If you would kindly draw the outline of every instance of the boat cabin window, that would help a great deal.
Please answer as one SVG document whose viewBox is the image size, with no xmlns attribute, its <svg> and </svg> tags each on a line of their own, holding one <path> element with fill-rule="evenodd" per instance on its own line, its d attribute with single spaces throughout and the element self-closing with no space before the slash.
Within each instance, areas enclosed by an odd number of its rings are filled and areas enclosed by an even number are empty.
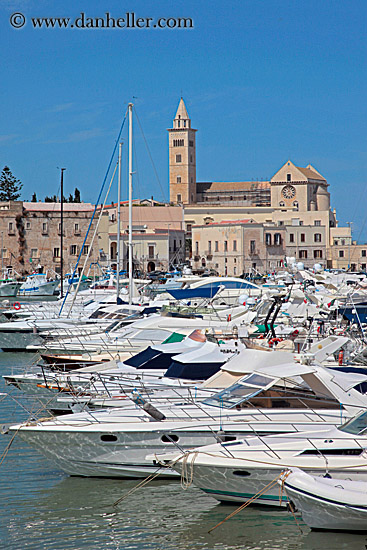
<svg viewBox="0 0 367 550">
<path fill-rule="evenodd" d="M 359 435 L 367 433 L 367 412 L 364 412 L 351 419 L 344 424 L 339 428 L 341 431 L 355 435 Z"/>
<path fill-rule="evenodd" d="M 231 408 L 238 406 L 243 402 L 258 394 L 268 387 L 272 386 L 277 379 L 256 374 L 250 374 L 231 386 L 209 398 L 202 403 L 218 407 Z"/>
</svg>

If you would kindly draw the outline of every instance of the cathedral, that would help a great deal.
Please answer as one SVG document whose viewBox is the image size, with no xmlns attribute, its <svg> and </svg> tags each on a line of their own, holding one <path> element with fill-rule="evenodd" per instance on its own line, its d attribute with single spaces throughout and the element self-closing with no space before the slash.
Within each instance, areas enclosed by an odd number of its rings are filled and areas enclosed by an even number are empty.
<svg viewBox="0 0 367 550">
<path fill-rule="evenodd" d="M 328 211 L 330 207 L 330 197 L 326 180 L 315 168 L 309 165 L 305 168 L 296 167 L 290 160 L 268 181 L 218 182 L 196 182 L 196 134 L 197 130 L 192 128 L 190 119 L 183 98 L 181 98 L 173 123 L 173 127 L 168 129 L 169 137 L 169 176 L 170 202 L 190 206 L 198 205 L 207 206 L 225 205 L 230 206 L 284 208 L 305 212 L 318 211 Z"/>
<path fill-rule="evenodd" d="M 183 204 L 186 235 L 192 242 L 192 254 L 198 265 L 215 267 L 223 274 L 238 271 L 235 265 L 238 260 L 238 242 L 230 244 L 228 236 L 241 228 L 244 235 L 249 235 L 249 223 L 257 235 L 245 247 L 240 255 L 249 257 L 245 267 L 273 268 L 282 264 L 281 257 L 292 256 L 310 266 L 316 261 L 327 267 L 347 267 L 359 266 L 363 269 L 367 266 L 363 261 L 365 250 L 360 251 L 353 245 L 356 257 L 351 259 L 347 249 L 338 248 L 352 245 L 351 229 L 339 227 L 335 211 L 330 208 L 329 185 L 323 175 L 313 166 L 299 167 L 289 160 L 267 181 L 215 182 L 197 182 L 196 177 L 196 131 L 193 127 L 184 101 L 181 97 L 172 125 L 168 130 L 169 138 L 169 178 L 170 204 Z M 229 269 L 231 259 L 228 251 L 221 251 L 221 238 L 229 246 L 233 246 L 233 269 Z"/>
</svg>

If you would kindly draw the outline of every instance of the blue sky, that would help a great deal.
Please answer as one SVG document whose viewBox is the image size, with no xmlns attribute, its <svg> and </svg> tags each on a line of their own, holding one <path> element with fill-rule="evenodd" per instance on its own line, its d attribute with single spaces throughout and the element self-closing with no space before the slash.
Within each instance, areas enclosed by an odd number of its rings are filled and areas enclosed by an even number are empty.
<svg viewBox="0 0 367 550">
<path fill-rule="evenodd" d="M 139 126 L 135 124 L 136 161 L 135 196 L 168 199 L 168 170 L 167 133 L 182 93 L 197 133 L 197 177 L 199 181 L 235 181 L 270 178 L 289 157 L 299 167 L 311 163 L 328 179 L 332 201 L 340 222 L 354 221 L 354 238 L 367 241 L 365 216 L 367 193 L 366 166 L 366 25 L 367 3 L 359 0 L 345 2 L 319 1 L 258 0 L 142 1 L 89 1 L 2 0 L 0 6 L 1 34 L 1 87 L 0 166 L 7 165 L 24 184 L 22 198 L 27 201 L 35 190 L 39 199 L 57 192 L 60 178 L 57 167 L 65 167 L 65 195 L 79 187 L 84 201 L 96 201 L 127 103 L 133 100 L 158 174 L 157 180 Z M 194 30 L 161 29 L 32 29 L 30 17 L 78 17 L 82 11 L 89 17 L 103 17 L 107 10 L 115 19 L 133 11 L 139 17 L 192 17 Z M 24 13 L 28 23 L 21 29 L 11 28 L 9 18 L 14 11 Z"/>
</svg>

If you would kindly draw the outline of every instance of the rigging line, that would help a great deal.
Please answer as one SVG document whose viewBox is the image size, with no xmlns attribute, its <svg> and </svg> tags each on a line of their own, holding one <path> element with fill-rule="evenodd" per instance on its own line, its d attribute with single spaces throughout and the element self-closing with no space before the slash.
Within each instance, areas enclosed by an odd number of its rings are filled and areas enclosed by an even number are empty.
<svg viewBox="0 0 367 550">
<path fill-rule="evenodd" d="M 112 175 L 108 189 L 101 210 L 100 214 L 97 221 L 95 229 L 88 251 L 83 267 L 81 274 L 80 274 L 78 283 L 76 289 L 74 293 L 73 299 L 68 312 L 67 317 L 69 317 L 77 296 L 82 279 L 91 253 L 93 244 L 98 230 L 101 218 L 103 214 L 106 202 L 114 179 L 118 164 L 116 163 L 114 171 Z"/>
<path fill-rule="evenodd" d="M 119 131 L 113 150 L 104 178 L 94 209 L 85 237 L 76 262 L 71 279 L 74 280 L 75 274 L 80 261 L 81 256 L 91 227 L 95 216 L 96 211 L 98 207 L 103 190 L 106 183 L 109 172 L 120 140 L 122 131 L 127 117 L 127 111 L 126 111 L 122 122 Z M 59 316 L 60 316 L 70 291 L 70 285 L 69 285 L 59 312 Z"/>
<path fill-rule="evenodd" d="M 137 121 L 142 134 L 143 139 L 147 149 L 149 157 L 151 161 L 153 169 L 154 172 L 160 188 L 162 195 L 165 200 L 167 200 L 165 191 L 163 189 L 160 179 L 149 148 L 140 120 L 136 110 L 136 107 L 134 105 L 134 109 Z"/>
</svg>

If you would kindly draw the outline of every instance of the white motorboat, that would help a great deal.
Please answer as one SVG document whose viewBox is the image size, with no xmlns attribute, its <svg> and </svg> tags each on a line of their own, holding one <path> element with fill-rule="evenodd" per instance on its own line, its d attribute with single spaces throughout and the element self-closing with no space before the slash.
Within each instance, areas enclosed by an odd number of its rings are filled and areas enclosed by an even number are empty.
<svg viewBox="0 0 367 550">
<path fill-rule="evenodd" d="M 41 273 L 31 274 L 32 275 L 27 276 L 26 280 L 20 287 L 18 291 L 18 296 L 52 296 L 56 288 L 59 284 L 59 280 L 49 280 L 46 274 Z"/>
<path fill-rule="evenodd" d="M 367 532 L 367 482 L 334 479 L 329 476 L 325 477 L 313 476 L 297 468 L 293 468 L 282 475 L 279 484 L 296 507 L 296 511 L 300 513 L 304 522 L 313 530 L 351 531 Z"/>
<path fill-rule="evenodd" d="M 188 397 L 170 405 L 165 401 L 154 401 L 154 406 L 158 411 L 159 419 L 137 405 L 133 406 L 90 413 L 86 412 L 13 426 L 9 428 L 68 473 L 73 475 L 98 476 L 142 477 L 159 467 L 146 455 L 155 455 L 170 450 L 187 450 L 216 441 L 221 441 L 214 449 L 214 458 L 229 460 L 227 467 L 234 492 L 238 491 L 242 481 L 249 478 L 233 475 L 233 470 L 245 471 L 242 458 L 232 467 L 233 453 L 248 446 L 240 441 L 246 435 L 294 432 L 295 437 L 302 431 L 330 428 L 340 423 L 341 418 L 350 418 L 355 410 L 366 406 L 367 397 L 358 391 L 360 384 L 367 381 L 366 376 L 352 374 L 342 377 L 320 367 L 289 363 L 289 354 L 282 352 L 262 352 L 268 361 L 278 361 L 278 365 L 244 376 L 231 387 L 197 403 Z M 251 438 L 252 445 L 259 444 L 260 461 L 274 459 L 269 446 L 255 438 Z M 243 354 L 244 364 L 250 365 L 254 350 L 243 350 L 236 358 Z M 227 476 L 218 481 L 213 470 L 211 487 L 215 493 Z M 307 387 L 292 381 L 296 376 L 308 381 Z M 173 476 L 172 469 L 162 469 L 162 475 Z M 325 461 L 320 459 L 317 451 L 317 456 L 319 468 L 325 468 Z M 351 443 L 359 454 L 360 447 L 351 437 Z M 354 450 L 350 457 L 356 461 L 360 458 Z M 303 435 L 298 448 L 296 452 L 303 451 Z M 274 468 L 280 468 L 275 456 Z M 283 459 L 281 470 L 288 463 Z M 198 450 L 199 457 L 207 455 Z M 349 434 L 343 433 L 343 437 L 349 439 Z M 199 487 L 206 488 L 205 484 L 200 482 Z M 195 460 L 194 471 L 195 476 L 197 462 Z"/>
<path fill-rule="evenodd" d="M 176 455 L 165 455 L 157 459 L 174 462 L 173 468 L 181 473 L 184 467 L 189 472 L 194 484 L 219 501 L 243 502 L 256 497 L 256 503 L 277 506 L 283 505 L 288 501 L 285 492 L 281 493 L 276 482 L 280 477 L 285 468 L 299 468 L 314 476 L 320 476 L 330 473 L 335 479 L 367 482 L 367 412 L 364 411 L 340 427 L 302 432 L 282 435 L 249 437 L 241 441 L 211 445 L 195 449 L 188 454 Z"/>
</svg>

